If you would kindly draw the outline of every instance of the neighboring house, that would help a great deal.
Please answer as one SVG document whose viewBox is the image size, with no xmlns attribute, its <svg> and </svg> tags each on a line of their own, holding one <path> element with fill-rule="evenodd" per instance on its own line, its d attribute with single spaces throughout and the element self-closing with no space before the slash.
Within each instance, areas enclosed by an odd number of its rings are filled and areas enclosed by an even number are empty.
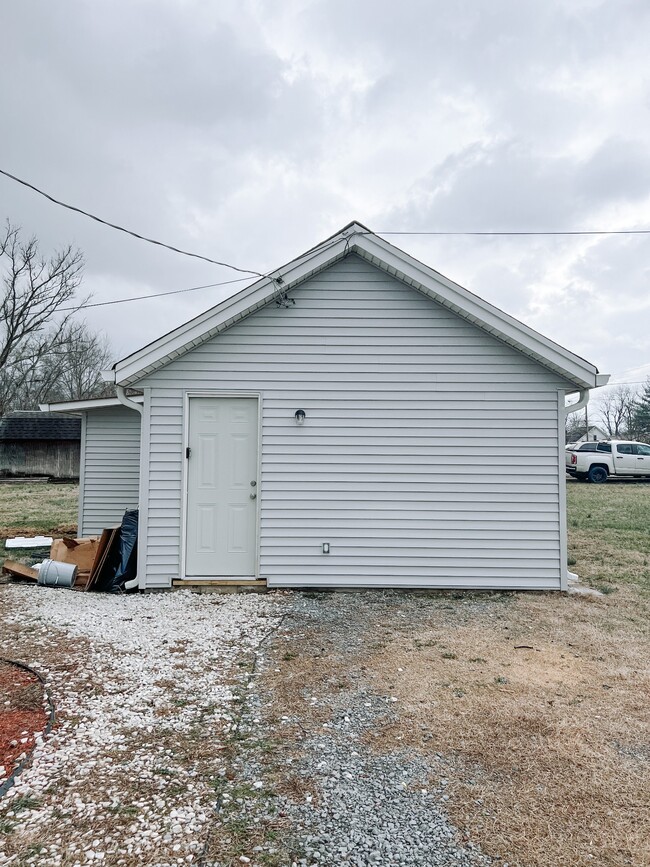
<svg viewBox="0 0 650 867">
<path fill-rule="evenodd" d="M 75 478 L 79 477 L 81 421 L 78 417 L 35 411 L 13 411 L 0 419 L 0 476 L 47 476 L 57 478 Z"/>
<path fill-rule="evenodd" d="M 116 521 L 124 507 L 140 506 L 139 576 L 141 589 L 166 588 L 178 581 L 260 580 L 272 587 L 388 587 L 562 589 L 567 583 L 564 450 L 565 396 L 607 383 L 597 369 L 355 223 L 272 274 L 117 363 L 109 375 L 126 406 L 113 400 L 59 405 L 56 409 L 81 412 L 84 418 L 80 533 L 94 532 Z M 125 396 L 125 386 L 143 392 L 139 407 Z"/>
<path fill-rule="evenodd" d="M 598 426 L 594 426 L 589 428 L 588 432 L 584 434 L 576 440 L 576 442 L 593 441 L 599 441 L 608 440 L 611 436 L 605 431 Z"/>
</svg>

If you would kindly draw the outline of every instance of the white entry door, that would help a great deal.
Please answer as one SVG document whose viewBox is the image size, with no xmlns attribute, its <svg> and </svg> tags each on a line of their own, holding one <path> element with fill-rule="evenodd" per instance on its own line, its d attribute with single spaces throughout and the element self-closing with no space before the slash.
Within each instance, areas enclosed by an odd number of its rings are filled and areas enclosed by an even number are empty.
<svg viewBox="0 0 650 867">
<path fill-rule="evenodd" d="M 256 569 L 257 474 L 258 458 L 258 403 L 256 398 L 216 397 L 192 397 L 189 401 L 189 435 L 187 455 L 188 477 L 186 518 L 186 576 L 191 577 L 254 577 Z"/>
</svg>

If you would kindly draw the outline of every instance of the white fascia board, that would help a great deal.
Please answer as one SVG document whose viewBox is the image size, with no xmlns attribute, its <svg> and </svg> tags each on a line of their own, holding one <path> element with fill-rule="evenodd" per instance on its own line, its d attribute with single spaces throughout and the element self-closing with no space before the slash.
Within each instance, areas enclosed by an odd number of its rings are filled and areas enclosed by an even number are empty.
<svg viewBox="0 0 650 867">
<path fill-rule="evenodd" d="M 331 238 L 233 296 L 114 365 L 114 382 L 123 386 L 130 385 L 267 304 L 281 291 L 287 291 L 329 266 L 350 252 L 354 252 L 427 296 L 581 388 L 593 388 L 603 384 L 604 375 L 599 375 L 596 367 L 567 350 L 370 232 L 361 224 L 353 223 Z M 273 282 L 279 278 L 283 279 L 280 288 Z"/>
<path fill-rule="evenodd" d="M 69 401 L 46 404 L 39 404 L 39 409 L 44 412 L 59 412 L 63 413 L 74 412 L 82 412 L 88 410 L 107 408 L 120 406 L 124 405 L 116 398 L 106 398 L 104 399 L 93 399 L 74 401 Z M 129 399 L 142 404 L 143 400 L 143 395 L 137 395 Z"/>
<path fill-rule="evenodd" d="M 235 295 L 119 362 L 114 366 L 115 382 L 124 386 L 132 384 L 190 349 L 203 343 L 211 337 L 270 302 L 280 291 L 285 292 L 332 264 L 345 255 L 348 236 L 341 236 L 278 269 Z M 274 281 L 279 278 L 283 281 L 278 288 Z"/>
<path fill-rule="evenodd" d="M 584 387 L 597 388 L 599 375 L 595 366 L 560 346 L 442 275 L 389 244 L 377 236 L 364 234 L 355 236 L 350 246 L 352 251 L 406 283 L 411 285 L 452 311 L 571 381 Z"/>
</svg>

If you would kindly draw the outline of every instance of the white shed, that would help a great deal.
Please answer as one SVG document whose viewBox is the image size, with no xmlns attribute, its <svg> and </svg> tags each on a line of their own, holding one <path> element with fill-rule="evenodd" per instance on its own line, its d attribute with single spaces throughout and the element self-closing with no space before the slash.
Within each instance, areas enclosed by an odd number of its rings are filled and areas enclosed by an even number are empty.
<svg viewBox="0 0 650 867">
<path fill-rule="evenodd" d="M 80 531 L 92 533 L 138 501 L 140 510 L 139 579 L 142 590 L 211 581 L 264 582 L 270 587 L 344 587 L 564 589 L 567 580 L 564 459 L 565 395 L 603 385 L 607 380 L 596 368 L 399 250 L 355 222 L 294 261 L 119 362 L 109 374 L 126 406 L 115 401 L 60 405 L 84 413 Z M 140 406 L 125 398 L 125 387 L 142 391 Z"/>
</svg>

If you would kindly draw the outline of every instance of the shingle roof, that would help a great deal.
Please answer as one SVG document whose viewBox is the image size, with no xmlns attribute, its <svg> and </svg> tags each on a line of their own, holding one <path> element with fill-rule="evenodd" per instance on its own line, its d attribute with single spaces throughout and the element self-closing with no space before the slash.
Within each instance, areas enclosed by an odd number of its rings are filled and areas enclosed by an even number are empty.
<svg viewBox="0 0 650 867">
<path fill-rule="evenodd" d="M 38 411 L 17 411 L 8 414 L 0 419 L 0 440 L 79 440 L 81 432 L 81 419 L 74 416 L 68 416 L 57 413 L 46 413 Z"/>
</svg>

